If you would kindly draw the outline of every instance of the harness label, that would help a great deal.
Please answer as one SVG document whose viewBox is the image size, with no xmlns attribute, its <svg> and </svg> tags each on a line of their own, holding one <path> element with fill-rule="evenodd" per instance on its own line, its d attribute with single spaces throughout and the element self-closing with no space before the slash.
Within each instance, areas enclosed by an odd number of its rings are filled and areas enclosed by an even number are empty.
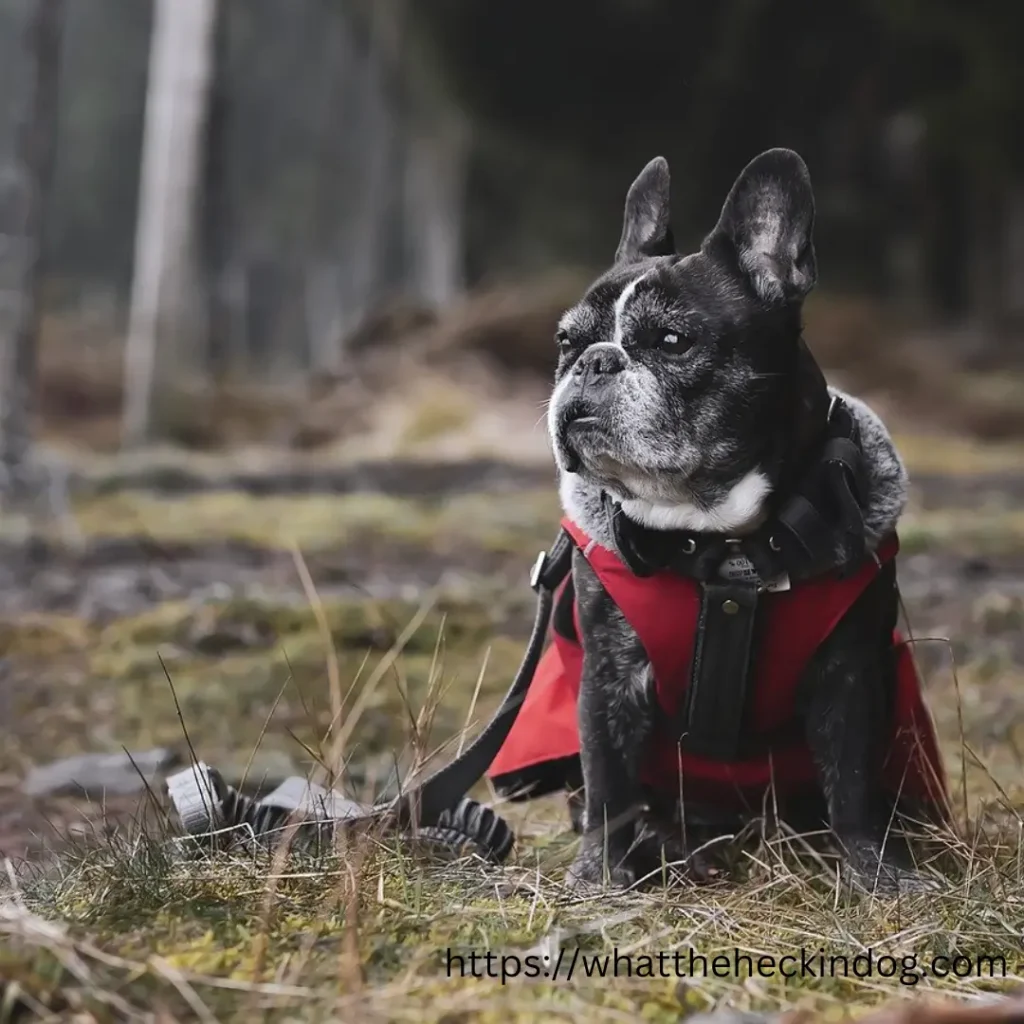
<svg viewBox="0 0 1024 1024">
<path fill-rule="evenodd" d="M 724 579 L 752 584 L 760 583 L 761 581 L 753 565 L 745 555 L 733 555 L 725 559 L 720 568 L 720 574 Z M 775 579 L 763 585 L 766 592 L 780 592 L 789 590 L 791 585 L 788 574 L 784 573 Z"/>
</svg>

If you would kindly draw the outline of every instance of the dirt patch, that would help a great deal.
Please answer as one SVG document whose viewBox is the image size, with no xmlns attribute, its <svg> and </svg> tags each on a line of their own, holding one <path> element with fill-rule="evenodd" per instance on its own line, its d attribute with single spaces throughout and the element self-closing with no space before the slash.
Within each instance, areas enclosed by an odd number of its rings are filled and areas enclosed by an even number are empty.
<svg viewBox="0 0 1024 1024">
<path fill-rule="evenodd" d="M 70 474 L 68 483 L 72 491 L 102 495 L 128 490 L 142 490 L 175 496 L 214 491 L 235 491 L 254 496 L 319 494 L 382 493 L 397 497 L 413 497 L 420 499 L 474 491 L 498 492 L 554 484 L 554 469 L 549 467 L 518 465 L 504 460 L 475 458 L 456 462 L 408 460 L 375 460 L 339 467 L 305 468 L 281 468 L 275 471 L 200 473 L 182 466 L 142 467 L 120 473 L 106 473 L 98 478 L 88 474 Z"/>
</svg>

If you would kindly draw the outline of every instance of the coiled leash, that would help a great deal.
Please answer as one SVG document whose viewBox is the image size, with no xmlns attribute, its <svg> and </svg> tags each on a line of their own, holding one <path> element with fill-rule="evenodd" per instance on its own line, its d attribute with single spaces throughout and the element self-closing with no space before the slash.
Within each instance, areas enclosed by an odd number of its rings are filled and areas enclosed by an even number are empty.
<svg viewBox="0 0 1024 1024">
<path fill-rule="evenodd" d="M 302 839 L 327 839 L 340 827 L 389 827 L 416 834 L 417 838 L 450 850 L 474 849 L 479 855 L 497 864 L 505 861 L 514 844 L 514 833 L 505 820 L 491 809 L 465 795 L 487 771 L 512 728 L 544 650 L 556 591 L 569 573 L 574 543 L 562 530 L 549 551 L 540 553 L 531 572 L 530 585 L 537 595 L 535 619 L 522 662 L 496 714 L 465 751 L 414 788 L 387 802 L 367 806 L 295 775 L 288 778 L 272 792 L 256 800 L 228 785 L 219 771 L 200 761 L 166 779 L 167 792 L 188 837 L 222 838 L 226 843 L 243 836 L 265 842 L 292 824 Z"/>
</svg>

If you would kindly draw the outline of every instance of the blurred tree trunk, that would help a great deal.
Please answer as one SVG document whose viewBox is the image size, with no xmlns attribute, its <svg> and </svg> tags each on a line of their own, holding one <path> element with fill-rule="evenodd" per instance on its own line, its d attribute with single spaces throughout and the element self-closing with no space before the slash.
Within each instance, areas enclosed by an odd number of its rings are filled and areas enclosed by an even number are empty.
<svg viewBox="0 0 1024 1024">
<path fill-rule="evenodd" d="M 920 193 L 923 210 L 921 232 L 926 264 L 929 303 L 944 318 L 953 321 L 963 319 L 968 312 L 971 302 L 969 282 L 971 247 L 968 201 L 968 179 L 961 164 L 947 155 L 933 153 L 928 156 Z"/>
<path fill-rule="evenodd" d="M 227 169 L 229 103 L 227 72 L 227 58 L 230 0 L 218 0 L 213 16 L 212 39 L 212 65 L 203 136 L 200 232 L 203 294 L 205 299 L 205 356 L 207 372 L 217 384 L 223 383 L 229 364 L 233 323 L 229 269 L 231 226 Z"/>
<path fill-rule="evenodd" d="M 1017 182 L 1012 188 L 1008 198 L 1006 268 L 1006 291 L 1008 302 L 1007 316 L 1010 321 L 1015 348 L 1015 354 L 1018 361 L 1024 356 L 1024 182 Z"/>
<path fill-rule="evenodd" d="M 980 169 L 975 175 L 973 200 L 974 296 L 975 310 L 982 333 L 981 346 L 985 350 L 998 347 L 1005 327 L 1005 267 L 1004 250 L 1006 241 L 1004 199 L 1004 191 L 999 180 Z"/>
<path fill-rule="evenodd" d="M 385 289 L 382 268 L 388 218 L 397 200 L 388 170 L 398 155 L 401 95 L 392 75 L 400 68 L 406 25 L 404 0 L 377 0 L 363 13 L 365 47 L 359 47 L 351 10 L 334 11 L 332 17 L 331 84 L 327 87 L 317 200 L 312 209 L 314 216 L 312 262 L 307 272 L 306 289 L 307 324 L 310 337 L 310 368 L 315 375 L 335 376 L 342 368 L 344 339 L 357 329 L 381 298 Z M 339 170 L 348 184 L 349 194 L 339 203 Z"/>
<path fill-rule="evenodd" d="M 453 112 L 446 111 L 426 118 L 422 123 L 412 123 L 408 146 L 407 179 L 408 197 L 407 219 L 410 257 L 410 290 L 415 298 L 433 307 L 440 307 L 452 301 L 464 288 L 464 268 L 463 219 L 465 198 L 467 155 L 466 132 L 460 118 Z"/>
<path fill-rule="evenodd" d="M 185 338 L 196 333 L 197 322 L 206 314 L 193 301 L 199 281 L 197 232 L 203 173 L 202 150 L 208 124 L 218 0 L 155 0 L 137 221 L 132 291 L 124 369 L 125 395 L 121 443 L 131 446 L 145 441 L 151 433 L 153 384 L 159 354 L 181 363 Z"/>
<path fill-rule="evenodd" d="M 62 35 L 65 15 L 65 0 L 32 0 L 27 13 L 22 60 L 24 85 L 14 99 L 20 110 L 12 159 L 4 174 L 4 194 L 0 195 L 0 379 L 0 464 L 6 494 L 13 496 L 21 489 L 31 455 L 37 374 L 37 354 L 45 220 L 54 170 Z"/>
<path fill-rule="evenodd" d="M 352 240 L 358 241 L 357 253 L 369 255 L 350 277 L 343 321 L 344 333 L 356 327 L 373 302 L 394 294 L 434 307 L 448 303 L 463 290 L 465 282 L 465 210 L 470 137 L 466 117 L 454 99 L 441 56 L 430 44 L 416 19 L 418 6 L 405 0 L 364 0 L 352 3 L 350 13 L 370 39 L 366 103 L 376 105 L 376 114 L 368 120 L 365 194 L 361 192 L 361 209 L 346 223 L 342 249 L 351 250 Z M 386 251 L 391 236 L 399 238 L 398 253 Z"/>
</svg>

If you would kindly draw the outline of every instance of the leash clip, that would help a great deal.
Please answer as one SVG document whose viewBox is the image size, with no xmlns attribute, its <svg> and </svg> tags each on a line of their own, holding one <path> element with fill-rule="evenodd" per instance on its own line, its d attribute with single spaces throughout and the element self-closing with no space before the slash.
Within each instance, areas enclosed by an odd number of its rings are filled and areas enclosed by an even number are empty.
<svg viewBox="0 0 1024 1024">
<path fill-rule="evenodd" d="M 531 589 L 535 591 L 539 589 L 544 572 L 547 566 L 548 552 L 543 549 L 538 555 L 532 568 L 530 574 L 529 581 Z"/>
</svg>

